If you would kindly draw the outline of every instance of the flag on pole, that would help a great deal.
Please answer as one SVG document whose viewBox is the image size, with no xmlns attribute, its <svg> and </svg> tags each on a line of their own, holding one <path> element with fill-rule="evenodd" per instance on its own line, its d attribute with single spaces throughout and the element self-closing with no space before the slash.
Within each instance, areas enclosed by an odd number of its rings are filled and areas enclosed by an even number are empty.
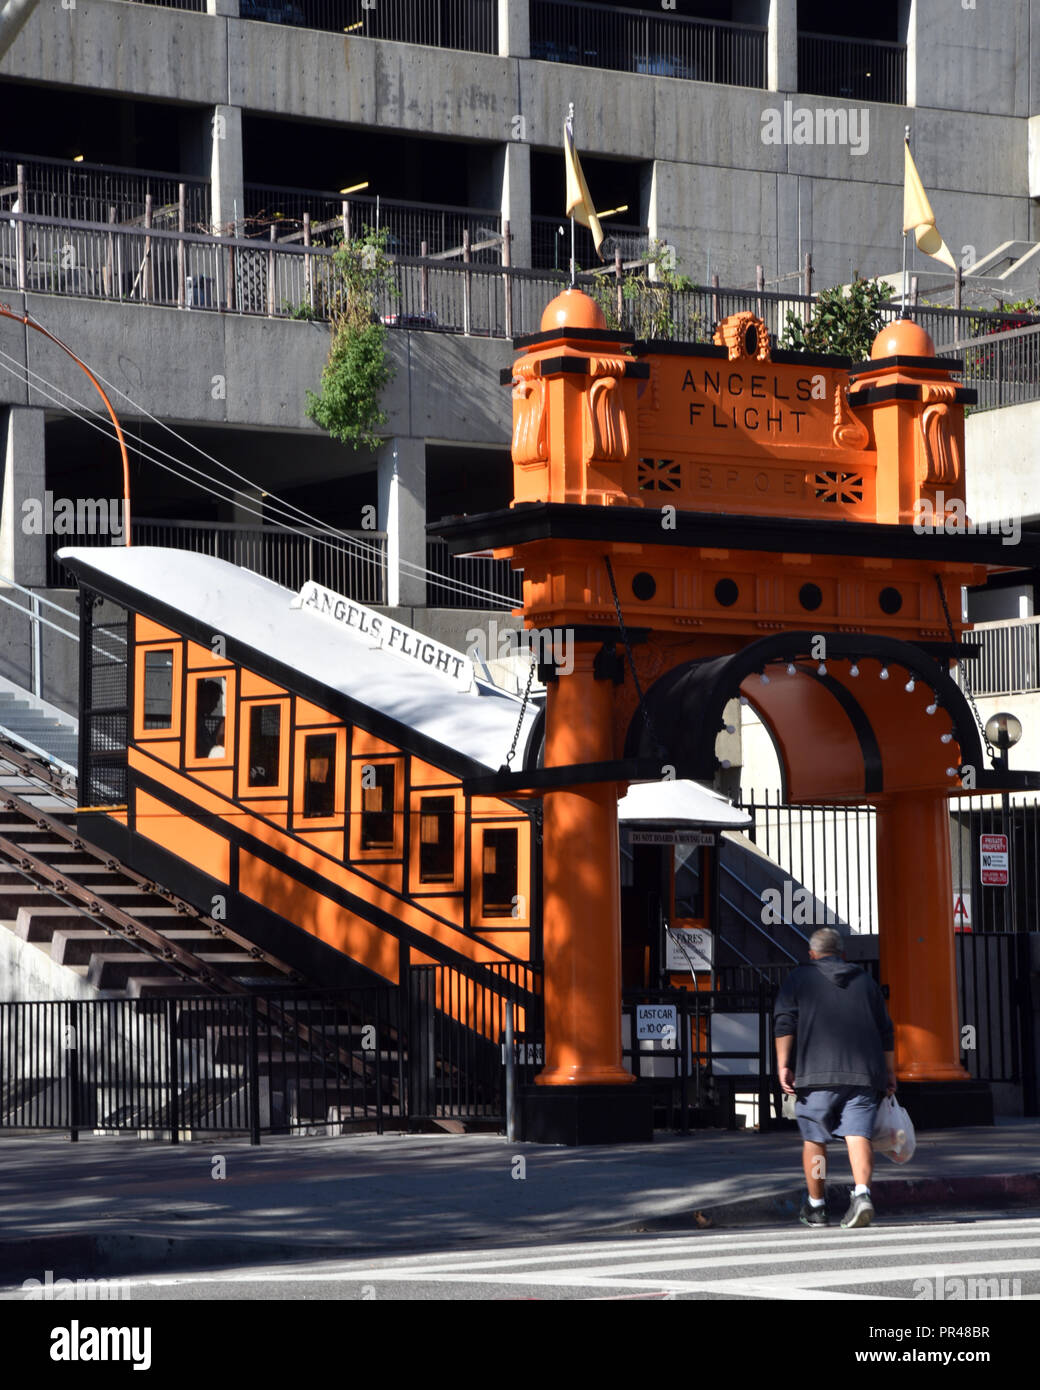
<svg viewBox="0 0 1040 1390">
<path fill-rule="evenodd" d="M 908 141 L 905 141 L 905 177 L 903 223 L 903 234 L 913 230 L 917 247 L 926 254 L 947 264 L 952 270 L 956 270 L 954 258 L 937 230 L 933 212 L 912 157 Z"/>
<path fill-rule="evenodd" d="M 564 146 L 566 173 L 566 214 L 588 228 L 592 235 L 597 255 L 602 261 L 601 247 L 603 240 L 603 233 L 583 174 L 574 143 L 572 119 L 569 115 L 565 121 L 564 136 Z"/>
</svg>

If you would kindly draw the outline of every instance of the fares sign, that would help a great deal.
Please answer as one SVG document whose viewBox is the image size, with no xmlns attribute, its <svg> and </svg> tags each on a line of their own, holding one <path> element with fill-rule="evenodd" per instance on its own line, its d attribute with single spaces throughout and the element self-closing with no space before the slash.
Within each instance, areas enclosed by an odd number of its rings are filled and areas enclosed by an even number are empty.
<svg viewBox="0 0 1040 1390">
<path fill-rule="evenodd" d="M 307 609 L 331 620 L 367 642 L 368 646 L 385 650 L 417 668 L 437 672 L 451 680 L 460 692 L 469 692 L 474 686 L 473 666 L 469 658 L 421 633 L 367 607 L 327 589 L 313 581 L 308 581 L 292 601 L 290 607 Z"/>
</svg>

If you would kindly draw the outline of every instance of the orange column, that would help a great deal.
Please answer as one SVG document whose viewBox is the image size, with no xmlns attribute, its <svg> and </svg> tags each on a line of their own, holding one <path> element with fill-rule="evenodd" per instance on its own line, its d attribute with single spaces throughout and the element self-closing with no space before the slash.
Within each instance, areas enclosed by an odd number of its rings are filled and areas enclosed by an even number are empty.
<svg viewBox="0 0 1040 1390">
<path fill-rule="evenodd" d="M 889 1011 L 895 1025 L 897 1075 L 906 1080 L 969 1080 L 960 1058 L 953 919 L 953 900 L 948 799 L 937 792 L 897 793 L 879 802 L 877 812 L 877 846 L 880 958 L 882 978 L 890 987 Z"/>
<path fill-rule="evenodd" d="M 636 1078 L 622 1067 L 619 848 L 616 783 L 595 783 L 576 790 L 551 791 L 544 795 L 543 842 L 543 927 L 546 1066 L 536 1079 L 538 1085 L 625 1084 Z M 593 679 L 594 648 L 577 648 L 573 672 L 548 685 L 544 766 L 607 761 L 612 758 L 612 682 Z"/>
</svg>

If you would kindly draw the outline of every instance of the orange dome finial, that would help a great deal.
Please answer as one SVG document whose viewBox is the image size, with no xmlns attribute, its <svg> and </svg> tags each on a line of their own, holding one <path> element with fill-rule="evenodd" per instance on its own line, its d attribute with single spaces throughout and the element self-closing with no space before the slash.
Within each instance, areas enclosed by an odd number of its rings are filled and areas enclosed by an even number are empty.
<svg viewBox="0 0 1040 1390">
<path fill-rule="evenodd" d="M 568 288 L 550 302 L 543 312 L 540 327 L 543 332 L 556 329 L 572 331 L 586 329 L 604 330 L 608 327 L 603 311 L 588 295 L 575 288 Z"/>
<path fill-rule="evenodd" d="M 900 356 L 934 358 L 936 354 L 935 344 L 927 332 L 920 324 L 908 319 L 901 318 L 886 325 L 874 340 L 871 351 L 871 360 Z"/>
</svg>

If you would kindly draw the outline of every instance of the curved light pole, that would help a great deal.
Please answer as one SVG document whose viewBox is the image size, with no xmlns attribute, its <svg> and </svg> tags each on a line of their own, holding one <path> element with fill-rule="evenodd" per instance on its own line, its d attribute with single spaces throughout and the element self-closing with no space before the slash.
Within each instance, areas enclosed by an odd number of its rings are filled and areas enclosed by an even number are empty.
<svg viewBox="0 0 1040 1390">
<path fill-rule="evenodd" d="M 66 344 L 27 314 L 18 315 L 7 304 L 0 304 L 0 316 L 12 319 L 38 331 L 64 351 L 86 374 L 102 398 L 114 426 L 121 453 L 123 476 L 123 494 L 124 514 L 123 519 L 124 543 L 128 548 L 131 543 L 131 523 L 129 469 L 129 460 L 124 436 L 113 406 L 98 380 L 90 370 Z"/>
</svg>

